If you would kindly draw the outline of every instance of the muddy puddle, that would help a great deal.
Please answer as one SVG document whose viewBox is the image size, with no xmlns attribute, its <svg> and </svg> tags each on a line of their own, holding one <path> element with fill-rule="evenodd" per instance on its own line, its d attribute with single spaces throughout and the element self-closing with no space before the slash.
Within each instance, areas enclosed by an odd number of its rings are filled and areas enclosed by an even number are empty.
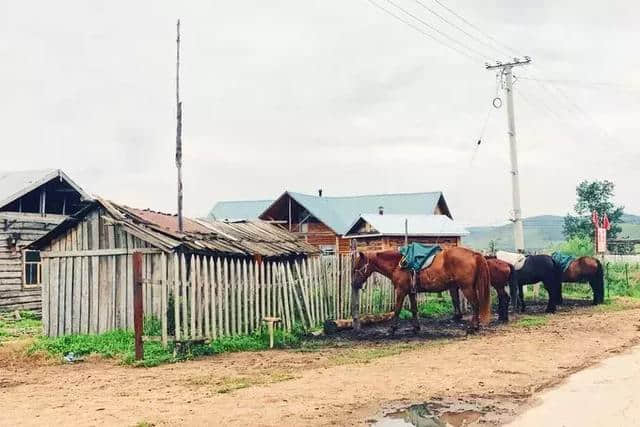
<svg viewBox="0 0 640 427">
<path fill-rule="evenodd" d="M 368 420 L 369 425 L 376 427 L 400 427 L 404 426 L 425 427 L 457 427 L 477 425 L 500 425 L 517 413 L 517 408 L 524 403 L 521 399 L 505 398 L 497 400 L 484 398 L 469 398 L 467 399 L 435 399 L 427 402 L 404 406 L 397 404 L 389 406 L 383 410 L 380 416 L 375 419 Z"/>
</svg>

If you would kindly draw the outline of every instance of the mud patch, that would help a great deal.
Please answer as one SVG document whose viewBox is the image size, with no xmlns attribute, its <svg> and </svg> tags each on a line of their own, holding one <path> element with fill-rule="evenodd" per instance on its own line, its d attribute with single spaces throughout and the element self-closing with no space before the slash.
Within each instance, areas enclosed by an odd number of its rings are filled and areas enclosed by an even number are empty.
<svg viewBox="0 0 640 427">
<path fill-rule="evenodd" d="M 467 398 L 435 398 L 427 402 L 402 407 L 398 404 L 391 405 L 382 411 L 382 415 L 376 419 L 369 421 L 369 425 L 377 427 L 396 427 L 404 426 L 427 427 L 456 427 L 476 425 L 500 425 L 507 419 L 513 417 L 524 403 L 525 399 L 502 397 L 498 399 L 479 397 L 469 397 Z"/>
</svg>

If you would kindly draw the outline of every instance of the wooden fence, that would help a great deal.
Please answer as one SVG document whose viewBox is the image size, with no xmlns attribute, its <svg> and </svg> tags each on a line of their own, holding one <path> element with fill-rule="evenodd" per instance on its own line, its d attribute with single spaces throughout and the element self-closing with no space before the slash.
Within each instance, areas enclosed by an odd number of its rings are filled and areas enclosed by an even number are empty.
<svg viewBox="0 0 640 427">
<path fill-rule="evenodd" d="M 290 331 L 297 323 L 306 328 L 320 327 L 326 319 L 350 317 L 351 280 L 351 259 L 348 255 L 315 257 L 289 262 L 255 262 L 193 255 L 189 257 L 175 255 L 173 277 L 169 285 L 173 308 L 173 330 L 176 340 L 193 339 L 214 339 L 221 336 L 248 334 L 260 328 L 264 317 L 278 317 L 282 319 L 281 327 Z M 392 310 L 393 304 L 393 288 L 388 278 L 376 276 L 369 279 L 361 295 L 362 313 L 374 313 Z M 163 341 L 168 338 L 163 325 Z"/>
<path fill-rule="evenodd" d="M 145 317 L 154 317 L 160 321 L 163 343 L 173 340 L 214 339 L 218 337 L 249 334 L 260 328 L 264 317 L 281 317 L 280 327 L 290 331 L 297 323 L 306 328 L 320 327 L 326 319 L 350 318 L 351 290 L 351 258 L 347 255 L 313 257 L 292 261 L 258 263 L 250 260 L 197 255 L 169 254 L 148 248 L 136 249 L 115 249 L 42 252 L 43 296 L 43 317 L 44 333 L 49 336 L 83 333 L 101 333 L 115 329 L 133 329 L 133 272 L 132 251 L 143 251 L 143 308 Z M 392 311 L 394 304 L 393 286 L 387 278 L 375 274 L 366 283 L 360 295 L 361 314 Z"/>
</svg>

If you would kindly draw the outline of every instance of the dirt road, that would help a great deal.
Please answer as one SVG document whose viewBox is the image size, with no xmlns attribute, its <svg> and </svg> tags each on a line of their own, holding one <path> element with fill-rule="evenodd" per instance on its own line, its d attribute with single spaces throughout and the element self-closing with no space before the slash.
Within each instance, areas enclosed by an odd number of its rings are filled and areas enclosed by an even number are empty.
<svg viewBox="0 0 640 427">
<path fill-rule="evenodd" d="M 0 425 L 134 425 L 144 422 L 160 425 L 365 425 L 380 414 L 381 408 L 433 400 L 461 399 L 493 402 L 484 409 L 503 421 L 510 419 L 533 393 L 557 383 L 567 376 L 638 343 L 640 334 L 640 308 L 636 303 L 624 311 L 605 311 L 601 308 L 578 308 L 547 317 L 543 325 L 528 328 L 513 324 L 476 336 L 435 341 L 399 341 L 391 343 L 352 343 L 342 348 L 323 348 L 310 351 L 279 351 L 231 354 L 149 369 L 123 367 L 106 361 L 89 361 L 75 365 L 31 366 L 16 364 L 0 371 Z"/>
<path fill-rule="evenodd" d="M 542 425 L 550 427 L 575 426 L 589 427 L 622 426 L 640 426 L 640 397 L 637 392 L 640 388 L 640 347 L 636 347 L 630 352 L 604 360 L 596 366 L 574 374 L 563 384 L 542 394 L 538 399 L 538 404 L 514 420 L 510 425 L 520 427 L 536 427 Z"/>
</svg>

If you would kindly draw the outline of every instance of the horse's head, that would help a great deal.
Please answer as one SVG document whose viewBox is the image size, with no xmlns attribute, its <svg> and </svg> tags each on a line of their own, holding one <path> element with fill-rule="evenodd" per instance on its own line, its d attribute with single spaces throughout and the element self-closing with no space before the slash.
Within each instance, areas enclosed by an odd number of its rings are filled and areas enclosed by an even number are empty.
<svg viewBox="0 0 640 427">
<path fill-rule="evenodd" d="M 373 272 L 374 272 L 373 265 L 370 253 L 358 251 L 355 255 L 354 261 L 353 262 L 352 287 L 356 289 L 361 289 L 364 283 Z"/>
</svg>

